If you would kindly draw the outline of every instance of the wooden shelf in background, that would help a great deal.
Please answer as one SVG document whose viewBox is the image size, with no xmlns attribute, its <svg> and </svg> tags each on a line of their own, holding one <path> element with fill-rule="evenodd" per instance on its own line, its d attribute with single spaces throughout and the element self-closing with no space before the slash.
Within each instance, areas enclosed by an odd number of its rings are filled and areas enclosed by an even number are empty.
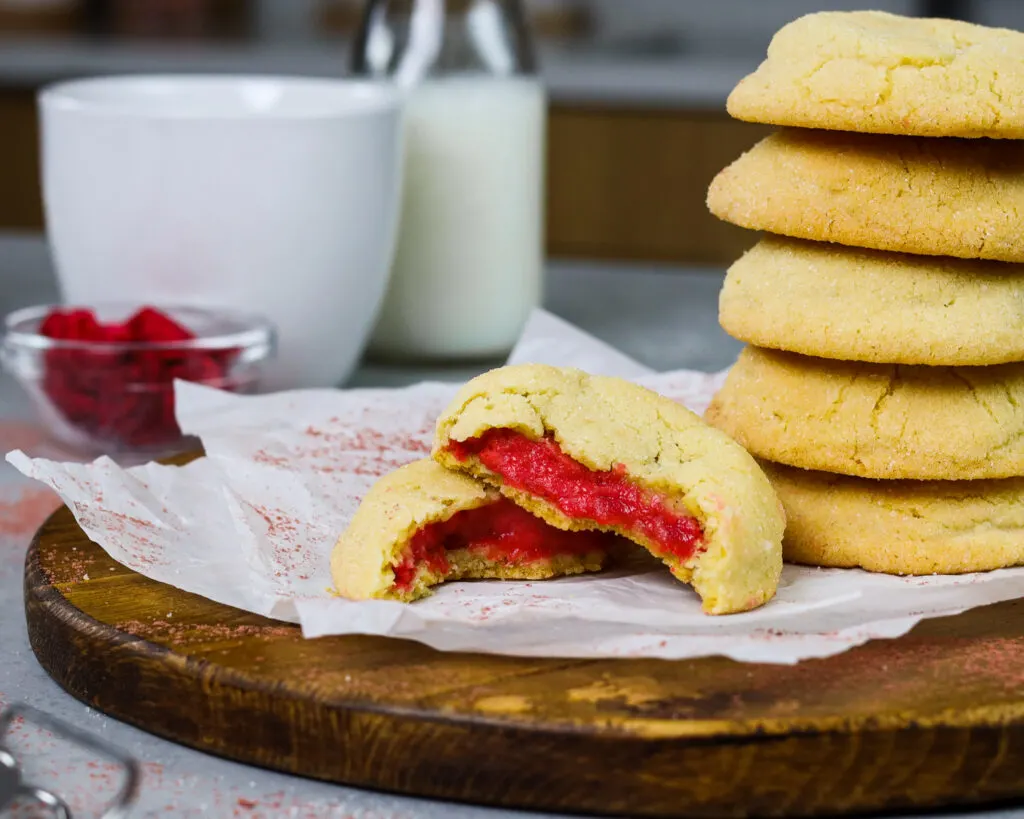
<svg viewBox="0 0 1024 819">
<path fill-rule="evenodd" d="M 37 230 L 43 227 L 43 214 L 39 168 L 38 131 L 34 91 L 10 90 L 0 89 L 0 230 L 18 229 Z"/>
<path fill-rule="evenodd" d="M 0 36 L 25 35 L 34 37 L 72 34 L 80 29 L 83 19 L 82 3 L 77 0 L 67 0 L 49 6 L 38 8 L 16 4 L 0 5 Z"/>
<path fill-rule="evenodd" d="M 552 255 L 597 258 L 643 259 L 687 263 L 719 263 L 731 261 L 755 242 L 756 235 L 716 220 L 705 208 L 706 191 L 714 175 L 768 133 L 768 129 L 733 121 L 724 113 L 694 111 L 555 107 L 549 125 L 548 240 Z"/>
</svg>

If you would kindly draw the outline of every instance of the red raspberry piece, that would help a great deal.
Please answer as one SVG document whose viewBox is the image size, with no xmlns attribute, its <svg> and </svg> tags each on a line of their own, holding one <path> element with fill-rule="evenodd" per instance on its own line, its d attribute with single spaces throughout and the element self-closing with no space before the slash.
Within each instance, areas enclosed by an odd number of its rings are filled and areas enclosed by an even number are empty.
<svg viewBox="0 0 1024 819">
<path fill-rule="evenodd" d="M 195 335 L 168 315 L 152 307 L 143 307 L 123 323 L 101 323 L 89 309 L 53 310 L 40 322 L 39 333 L 54 340 L 87 342 L 89 346 L 71 349 L 60 347 L 46 351 L 42 389 L 56 409 L 73 426 L 92 437 L 120 445 L 139 448 L 170 443 L 182 435 L 174 417 L 173 380 L 179 379 L 225 386 L 225 378 L 239 350 L 203 351 L 186 347 L 157 350 L 113 346 L 128 343 L 178 343 L 195 339 Z"/>
</svg>

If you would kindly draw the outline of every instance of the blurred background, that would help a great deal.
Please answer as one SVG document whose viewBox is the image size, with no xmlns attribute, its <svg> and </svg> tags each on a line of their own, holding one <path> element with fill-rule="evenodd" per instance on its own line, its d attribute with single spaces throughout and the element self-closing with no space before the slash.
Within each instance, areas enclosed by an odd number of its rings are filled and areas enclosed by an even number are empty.
<svg viewBox="0 0 1024 819">
<path fill-rule="evenodd" d="M 877 0 L 867 3 L 800 0 L 526 0 L 538 40 L 542 71 L 551 99 L 548 151 L 547 247 L 553 257 L 719 264 L 732 260 L 756 237 L 711 218 L 704 209 L 704 193 L 712 176 L 763 135 L 767 129 L 728 120 L 723 106 L 730 88 L 760 61 L 773 31 L 795 17 L 815 10 L 872 8 L 906 14 L 950 17 L 1024 29 L 1024 3 L 1019 0 Z M 40 230 L 43 222 L 39 187 L 35 93 L 44 83 L 86 75 L 168 71 L 272 73 L 331 76 L 347 73 L 349 44 L 361 9 L 361 0 L 0 0 L 0 230 Z"/>
</svg>

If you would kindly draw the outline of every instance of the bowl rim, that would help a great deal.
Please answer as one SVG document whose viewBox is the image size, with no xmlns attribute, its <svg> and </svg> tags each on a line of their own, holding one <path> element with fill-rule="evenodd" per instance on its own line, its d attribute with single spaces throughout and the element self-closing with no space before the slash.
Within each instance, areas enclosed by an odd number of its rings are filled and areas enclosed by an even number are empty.
<svg viewBox="0 0 1024 819">
<path fill-rule="evenodd" d="M 370 115 L 395 114 L 402 109 L 403 96 L 398 86 L 388 80 L 350 77 L 312 77 L 251 73 L 153 73 L 123 75 L 115 74 L 91 76 L 49 83 L 38 91 L 37 100 L 40 109 L 122 119 L 153 120 L 212 121 L 256 123 L 319 121 L 335 119 L 342 120 Z M 237 107 L 199 111 L 171 107 L 159 110 L 141 108 L 134 103 L 161 86 L 179 91 L 184 90 L 235 86 L 236 90 L 247 86 L 272 85 L 285 89 L 313 90 L 324 94 L 324 102 L 313 110 L 260 110 Z M 117 100 L 89 99 L 81 93 L 96 88 L 120 88 L 133 92 Z"/>
<path fill-rule="evenodd" d="M 138 304 L 123 302 L 99 302 L 89 305 L 67 304 L 45 304 L 22 308 L 9 313 L 4 319 L 3 347 L 8 348 L 22 348 L 43 351 L 58 350 L 88 352 L 207 351 L 267 347 L 269 356 L 276 347 L 276 330 L 273 324 L 262 315 L 230 308 L 208 307 L 184 304 Z M 181 314 L 202 314 L 236 323 L 242 329 L 226 332 L 198 335 L 192 339 L 181 341 L 87 341 L 71 339 L 56 339 L 42 335 L 36 329 L 41 320 L 52 311 L 90 310 L 94 312 L 105 308 L 124 312 L 126 319 L 146 306 L 177 318 Z"/>
</svg>

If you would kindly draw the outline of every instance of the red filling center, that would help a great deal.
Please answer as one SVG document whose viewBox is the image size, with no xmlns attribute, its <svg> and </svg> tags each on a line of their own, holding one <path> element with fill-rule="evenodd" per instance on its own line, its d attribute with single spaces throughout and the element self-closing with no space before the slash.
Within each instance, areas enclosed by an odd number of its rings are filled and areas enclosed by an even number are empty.
<svg viewBox="0 0 1024 819">
<path fill-rule="evenodd" d="M 565 532 L 554 528 L 504 498 L 489 505 L 457 513 L 447 520 L 426 526 L 415 535 L 402 562 L 393 568 L 396 588 L 406 589 L 412 586 L 420 566 L 439 573 L 445 573 L 450 569 L 446 551 L 464 549 L 480 554 L 490 561 L 521 565 L 548 559 L 558 555 L 583 555 L 608 549 L 607 535 L 597 532 Z"/>
<path fill-rule="evenodd" d="M 622 466 L 610 471 L 593 471 L 566 455 L 552 438 L 533 441 L 512 430 L 495 429 L 478 438 L 463 442 L 451 442 L 448 449 L 461 461 L 474 454 L 490 470 L 501 477 L 506 484 L 549 502 L 567 516 L 638 534 L 661 549 L 662 555 L 685 561 L 703 546 L 703 534 L 700 524 L 694 517 L 675 512 L 664 497 L 641 487 L 631 481 Z"/>
</svg>

